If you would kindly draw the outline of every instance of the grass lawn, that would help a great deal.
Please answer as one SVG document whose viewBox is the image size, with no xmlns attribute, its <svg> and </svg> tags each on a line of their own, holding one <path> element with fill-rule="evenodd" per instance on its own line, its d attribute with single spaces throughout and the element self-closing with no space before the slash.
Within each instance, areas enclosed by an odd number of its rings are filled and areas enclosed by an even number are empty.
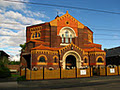
<svg viewBox="0 0 120 90">
<path fill-rule="evenodd" d="M 17 74 L 11 74 L 11 77 L 19 77 L 21 75 Z"/>
</svg>

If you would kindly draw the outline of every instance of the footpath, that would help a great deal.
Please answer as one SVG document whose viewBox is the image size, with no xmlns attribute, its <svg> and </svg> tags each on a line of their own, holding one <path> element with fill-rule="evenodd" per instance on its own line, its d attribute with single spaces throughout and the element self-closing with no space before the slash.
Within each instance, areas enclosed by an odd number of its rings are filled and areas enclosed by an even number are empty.
<svg viewBox="0 0 120 90">
<path fill-rule="evenodd" d="M 6 83 L 4 79 L 4 82 L 0 80 L 0 88 L 10 88 L 8 89 L 12 88 L 10 89 L 15 88 L 29 88 L 27 89 L 31 88 L 31 89 L 36 87 L 43 88 L 41 89 L 45 88 L 48 89 L 46 88 L 53 89 L 63 88 L 78 87 L 92 86 L 97 85 L 104 85 L 109 83 L 120 82 L 120 76 L 93 76 L 95 77 L 83 78 L 68 79 L 64 79 L 50 80 L 44 80 L 28 81 L 19 81 L 21 82 L 13 81 L 6 81 Z"/>
<path fill-rule="evenodd" d="M 120 76 L 93 76 L 95 77 L 84 78 L 80 78 L 68 79 L 64 79 L 50 80 L 42 80 L 30 81 L 26 81 L 18 82 L 19 87 L 35 87 L 48 88 L 52 88 L 50 89 L 55 88 L 53 89 L 57 88 L 55 89 L 59 88 L 63 88 L 63 87 L 65 88 L 70 87 L 68 88 L 73 87 L 83 87 L 88 86 L 99 85 L 108 84 L 106 83 L 120 82 Z"/>
</svg>

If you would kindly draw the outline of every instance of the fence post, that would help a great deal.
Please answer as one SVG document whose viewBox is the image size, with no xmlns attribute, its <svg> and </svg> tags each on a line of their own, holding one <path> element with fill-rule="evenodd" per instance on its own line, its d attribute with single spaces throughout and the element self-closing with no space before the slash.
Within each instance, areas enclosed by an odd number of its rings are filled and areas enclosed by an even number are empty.
<svg viewBox="0 0 120 90">
<path fill-rule="evenodd" d="M 30 69 L 30 81 L 31 79 L 32 69 Z"/>
<path fill-rule="evenodd" d="M 107 77 L 107 66 L 105 66 L 105 71 Z"/>
<path fill-rule="evenodd" d="M 93 76 L 93 66 L 91 66 L 90 69 L 91 70 L 90 73 L 90 77 Z"/>
<path fill-rule="evenodd" d="M 118 72 L 118 76 L 119 74 L 119 65 L 117 66 L 118 70 L 117 68 Z"/>
<path fill-rule="evenodd" d="M 21 75 L 21 66 L 20 68 L 20 77 Z"/>
<path fill-rule="evenodd" d="M 61 65 L 60 67 L 60 80 L 61 78 Z"/>
<path fill-rule="evenodd" d="M 90 67 L 90 78 L 91 76 L 91 65 Z"/>
<path fill-rule="evenodd" d="M 44 79 L 44 66 L 43 68 L 43 81 Z"/>
<path fill-rule="evenodd" d="M 76 79 L 77 77 L 77 66 L 75 69 Z"/>
<path fill-rule="evenodd" d="M 26 66 L 25 68 L 25 79 L 26 77 Z"/>
</svg>

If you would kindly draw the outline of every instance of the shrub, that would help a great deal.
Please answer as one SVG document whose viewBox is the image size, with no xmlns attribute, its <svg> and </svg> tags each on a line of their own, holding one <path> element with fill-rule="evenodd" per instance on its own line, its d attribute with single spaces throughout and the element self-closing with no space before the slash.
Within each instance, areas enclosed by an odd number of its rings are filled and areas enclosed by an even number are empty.
<svg viewBox="0 0 120 90">
<path fill-rule="evenodd" d="M 26 80 L 25 76 L 21 76 L 17 78 L 17 81 L 25 81 Z"/>
<path fill-rule="evenodd" d="M 6 67 L 1 67 L 0 70 L 0 78 L 4 78 L 12 76 L 11 75 L 10 70 Z"/>
</svg>

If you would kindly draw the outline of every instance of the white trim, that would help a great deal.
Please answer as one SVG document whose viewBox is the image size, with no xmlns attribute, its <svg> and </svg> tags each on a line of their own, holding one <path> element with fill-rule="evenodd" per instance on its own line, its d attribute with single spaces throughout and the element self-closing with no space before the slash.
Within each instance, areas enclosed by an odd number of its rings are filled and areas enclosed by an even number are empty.
<svg viewBox="0 0 120 90">
<path fill-rule="evenodd" d="M 74 29 L 73 29 L 70 27 L 63 27 L 59 32 L 59 36 L 63 37 L 62 36 L 63 32 L 62 34 L 63 30 L 67 30 L 71 32 L 73 34 L 72 37 L 72 38 L 77 37 L 76 33 L 75 33 Z"/>
<path fill-rule="evenodd" d="M 71 50 L 67 52 L 63 55 L 62 61 L 63 59 L 63 64 L 62 62 L 63 66 L 63 69 L 65 69 L 66 65 L 66 60 L 67 56 L 72 55 L 76 58 L 76 64 L 77 68 L 83 67 L 81 65 L 81 59 L 80 55 L 75 51 Z"/>
<path fill-rule="evenodd" d="M 70 44 L 62 43 L 61 42 L 60 46 L 66 46 Z"/>
</svg>

